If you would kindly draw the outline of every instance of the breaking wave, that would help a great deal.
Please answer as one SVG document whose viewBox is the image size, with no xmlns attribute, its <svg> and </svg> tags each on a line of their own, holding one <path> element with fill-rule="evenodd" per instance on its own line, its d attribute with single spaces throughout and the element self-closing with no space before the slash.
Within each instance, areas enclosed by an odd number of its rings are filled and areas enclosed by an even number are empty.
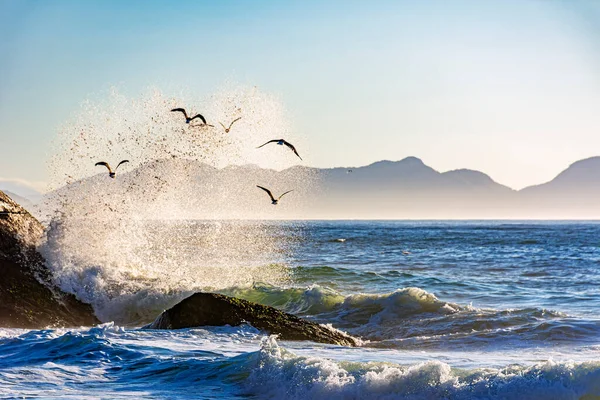
<svg viewBox="0 0 600 400">
<path fill-rule="evenodd" d="M 249 393 L 263 398 L 312 399 L 439 399 L 507 399 L 516 398 L 539 399 L 590 399 L 600 397 L 600 362 L 587 362 L 581 363 L 548 361 L 532 366 L 511 366 L 501 369 L 457 370 L 440 361 L 431 361 L 409 366 L 387 363 L 339 362 L 323 358 L 298 356 L 282 347 L 281 348 L 273 337 L 266 339 L 261 350 L 254 358 L 250 374 L 245 385 Z"/>
<path fill-rule="evenodd" d="M 600 321 L 573 318 L 557 311 L 534 308 L 507 310 L 483 309 L 442 301 L 433 294 L 416 287 L 403 288 L 390 293 L 380 294 L 359 294 L 343 295 L 332 289 L 316 285 L 305 288 L 290 287 L 285 288 L 264 284 L 256 284 L 251 287 L 225 289 L 223 293 L 279 308 L 291 313 L 303 315 L 323 324 L 332 324 L 337 328 L 368 341 L 367 346 L 372 347 L 404 349 L 460 349 L 466 346 L 470 348 L 489 349 L 510 344 L 512 348 L 537 346 L 546 347 L 577 343 L 592 345 L 600 334 Z"/>
<path fill-rule="evenodd" d="M 511 399 L 516 398 L 539 399 L 597 399 L 600 395 L 600 362 L 543 361 L 530 365 L 511 365 L 501 368 L 487 368 L 459 369 L 437 360 L 413 363 L 345 361 L 325 357 L 305 356 L 290 350 L 272 337 L 265 337 L 251 327 L 213 327 L 172 331 L 145 331 L 124 329 L 113 324 L 105 324 L 91 329 L 17 332 L 7 331 L 7 335 L 0 335 L 0 396 L 13 396 L 18 393 L 36 397 L 55 397 L 57 393 L 79 399 L 127 396 L 135 398 L 160 398 L 166 396 L 174 398 L 246 398 L 250 396 L 266 399 L 447 399 Z M 369 349 L 355 349 L 363 352 Z"/>
</svg>

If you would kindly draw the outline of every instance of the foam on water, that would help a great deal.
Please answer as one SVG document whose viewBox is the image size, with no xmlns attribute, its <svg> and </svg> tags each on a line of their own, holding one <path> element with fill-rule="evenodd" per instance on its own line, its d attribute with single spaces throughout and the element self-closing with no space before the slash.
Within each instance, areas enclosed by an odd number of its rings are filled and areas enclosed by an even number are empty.
<svg viewBox="0 0 600 400">
<path fill-rule="evenodd" d="M 168 331 L 128 329 L 110 323 L 91 328 L 20 332 L 0 329 L 0 365 L 0 396 L 23 395 L 42 398 L 64 397 L 81 399 L 126 397 L 139 398 L 244 398 L 250 395 L 260 398 L 395 399 L 508 399 L 517 398 L 548 399 L 593 399 L 600 395 L 600 364 L 598 360 L 574 362 L 566 360 L 554 361 L 543 352 L 527 355 L 517 352 L 507 358 L 497 353 L 485 353 L 465 367 L 455 368 L 467 354 L 407 352 L 321 345 L 304 342 L 278 342 L 273 336 L 266 337 L 252 327 L 209 327 Z M 508 358 L 520 364 L 506 363 Z"/>
<path fill-rule="evenodd" d="M 249 392 L 262 398 L 313 399 L 435 399 L 440 398 L 463 399 L 507 399 L 516 398 L 539 399 L 590 399 L 600 397 L 600 362 L 558 362 L 548 361 L 532 366 L 511 366 L 501 369 L 456 370 L 441 361 L 431 361 L 409 366 L 387 363 L 374 363 L 340 362 L 323 358 L 298 356 L 282 347 L 271 337 L 266 340 L 256 358 L 245 386 Z"/>
<path fill-rule="evenodd" d="M 228 370 L 229 361 L 244 351 L 256 351 L 255 339 L 257 331 L 249 327 L 224 327 L 211 330 L 187 330 L 182 332 L 126 330 L 113 324 L 106 324 L 90 329 L 50 331 L 33 331 L 8 339 L 0 339 L 0 396 L 21 396 L 41 398 L 63 398 L 84 399 L 129 397 L 134 398 L 232 398 L 236 388 L 228 388 L 222 380 L 235 378 L 237 372 Z"/>
<path fill-rule="evenodd" d="M 61 128 L 56 143 L 56 151 L 49 164 L 53 190 L 45 197 L 43 214 L 49 227 L 47 240 L 42 248 L 58 286 L 92 304 L 100 320 L 134 324 L 149 322 L 160 312 L 194 291 L 249 285 L 256 281 L 280 284 L 288 279 L 288 269 L 282 264 L 284 255 L 292 250 L 293 235 L 283 234 L 282 228 L 264 223 L 246 224 L 214 221 L 225 218 L 278 218 L 305 204 L 304 194 L 316 179 L 307 169 L 297 169 L 281 178 L 276 171 L 241 166 L 258 160 L 263 167 L 278 169 L 291 166 L 298 161 L 294 155 L 282 148 L 256 149 L 257 145 L 283 134 L 290 140 L 302 142 L 293 132 L 284 109 L 276 98 L 253 87 L 236 87 L 220 90 L 204 99 L 184 99 L 165 96 L 158 89 L 137 98 L 128 98 L 113 89 L 106 99 L 85 102 L 79 114 Z M 256 188 L 256 184 L 270 185 L 277 192 L 283 187 L 297 189 L 295 195 L 273 208 L 266 194 Z M 190 114 L 200 111 L 214 127 L 185 123 L 181 114 L 169 112 L 174 107 L 185 107 Z M 105 168 L 93 164 L 105 160 L 114 167 L 123 158 L 131 161 L 118 169 L 116 179 L 109 178 Z M 226 124 L 241 116 L 229 133 L 225 133 L 219 122 Z M 190 218 L 210 220 L 202 224 L 185 222 Z M 176 220 L 173 225 L 164 220 Z"/>
</svg>

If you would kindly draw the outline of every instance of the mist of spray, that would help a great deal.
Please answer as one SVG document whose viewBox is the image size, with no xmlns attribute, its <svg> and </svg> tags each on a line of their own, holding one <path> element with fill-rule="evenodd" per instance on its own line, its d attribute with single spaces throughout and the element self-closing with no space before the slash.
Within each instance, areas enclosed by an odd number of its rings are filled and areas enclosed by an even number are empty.
<svg viewBox="0 0 600 400">
<path fill-rule="evenodd" d="M 146 322 L 190 293 L 199 290 L 218 290 L 234 286 L 247 286 L 259 282 L 284 286 L 289 278 L 284 262 L 302 233 L 292 225 L 260 221 L 249 222 L 227 221 L 223 219 L 278 219 L 293 215 L 308 204 L 308 195 L 317 178 L 310 168 L 299 167 L 277 172 L 300 161 L 290 151 L 275 145 L 259 149 L 255 148 L 270 139 L 282 137 L 300 144 L 303 139 L 293 133 L 284 109 L 276 98 L 255 88 L 238 86 L 222 89 L 204 99 L 169 98 L 156 89 L 133 99 L 113 90 L 101 101 L 85 101 L 78 115 L 59 129 L 54 155 L 49 162 L 52 187 L 44 202 L 44 214 L 49 230 L 43 249 L 57 285 L 93 305 L 100 320 L 134 324 Z M 272 186 L 275 193 L 295 189 L 278 207 L 271 206 L 267 194 L 256 188 L 256 184 Z M 181 113 L 169 111 L 178 107 L 186 108 L 190 116 L 200 112 L 207 120 L 206 126 L 198 118 L 187 125 Z M 107 169 L 93 164 L 104 160 L 114 168 L 124 158 L 130 161 L 117 169 L 115 178 L 109 178 Z M 223 129 L 238 118 L 228 133 Z M 266 169 L 246 165 L 255 162 Z"/>
</svg>

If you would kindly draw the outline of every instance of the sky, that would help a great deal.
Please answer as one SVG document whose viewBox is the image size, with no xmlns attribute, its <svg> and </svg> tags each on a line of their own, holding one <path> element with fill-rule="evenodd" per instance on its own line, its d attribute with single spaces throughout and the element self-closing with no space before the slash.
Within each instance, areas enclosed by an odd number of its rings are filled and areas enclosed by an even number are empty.
<svg viewBox="0 0 600 400">
<path fill-rule="evenodd" d="M 575 161 L 600 154 L 600 1 L 521 0 L 457 1 L 216 1 L 48 1 L 0 0 L 0 181 L 9 181 L 43 190 L 49 177 L 46 166 L 57 129 L 74 115 L 88 97 L 116 85 L 133 94 L 155 86 L 167 91 L 181 88 L 207 94 L 232 79 L 277 95 L 291 115 L 293 128 L 311 141 L 310 154 L 304 155 L 305 165 L 318 167 L 361 166 L 383 159 L 398 160 L 414 155 L 439 172 L 465 167 L 487 173 L 496 181 L 516 189 L 548 181 Z"/>
</svg>

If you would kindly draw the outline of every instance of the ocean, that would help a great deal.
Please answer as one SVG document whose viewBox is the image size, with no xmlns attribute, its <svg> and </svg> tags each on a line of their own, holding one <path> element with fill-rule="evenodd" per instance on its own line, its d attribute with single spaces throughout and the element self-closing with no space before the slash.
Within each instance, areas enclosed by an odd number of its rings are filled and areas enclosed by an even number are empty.
<svg viewBox="0 0 600 400">
<path fill-rule="evenodd" d="M 600 224 L 593 222 L 466 221 L 153 221 L 143 237 L 131 237 L 127 245 L 88 246 L 76 255 L 85 228 L 53 226 L 43 250 L 58 285 L 93 305 L 103 325 L 73 329 L 20 330 L 0 328 L 0 398 L 144 399 L 530 399 L 600 399 Z M 140 329 L 162 311 L 196 290 L 211 290 L 270 305 L 322 324 L 329 324 L 362 340 L 361 347 L 351 348 L 307 342 L 282 341 L 248 326 L 201 327 L 170 331 Z"/>
</svg>

